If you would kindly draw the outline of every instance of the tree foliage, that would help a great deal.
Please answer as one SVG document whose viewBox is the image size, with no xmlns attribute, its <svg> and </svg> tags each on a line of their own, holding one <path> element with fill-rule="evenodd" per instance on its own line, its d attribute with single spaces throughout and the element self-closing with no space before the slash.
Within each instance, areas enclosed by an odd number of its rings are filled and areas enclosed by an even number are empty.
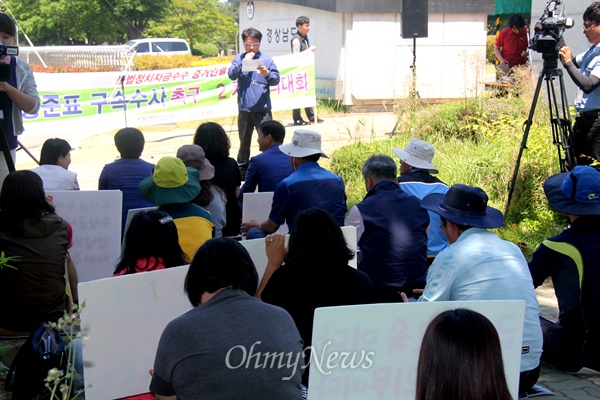
<svg viewBox="0 0 600 400">
<path fill-rule="evenodd" d="M 124 43 L 128 40 L 145 36 L 145 30 L 152 21 L 160 21 L 171 6 L 171 0 L 4 0 L 0 8 L 13 16 L 19 26 L 19 30 L 25 32 L 35 45 L 99 44 L 106 42 L 113 44 Z M 20 43 L 24 43 L 25 37 L 20 35 Z"/>
<path fill-rule="evenodd" d="M 208 43 L 216 45 L 219 50 L 235 46 L 235 40 L 237 33 L 237 27 L 235 19 L 231 14 L 231 9 L 217 0 L 171 0 L 172 5 L 162 21 L 152 21 L 148 31 L 149 36 L 160 37 L 178 37 L 187 39 L 191 47 L 196 47 L 201 43 Z"/>
</svg>

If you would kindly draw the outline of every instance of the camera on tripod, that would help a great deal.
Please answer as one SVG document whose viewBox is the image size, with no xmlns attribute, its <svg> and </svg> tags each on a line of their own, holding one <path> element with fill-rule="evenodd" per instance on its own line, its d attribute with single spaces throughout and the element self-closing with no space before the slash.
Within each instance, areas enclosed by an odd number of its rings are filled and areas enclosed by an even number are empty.
<svg viewBox="0 0 600 400">
<path fill-rule="evenodd" d="M 542 54 L 543 60 L 557 60 L 560 47 L 564 46 L 563 37 L 564 30 L 572 28 L 575 25 L 573 19 L 564 15 L 564 4 L 562 0 L 548 0 L 547 4 L 542 15 L 534 27 L 534 34 L 530 42 L 530 48 L 535 51 Z"/>
</svg>

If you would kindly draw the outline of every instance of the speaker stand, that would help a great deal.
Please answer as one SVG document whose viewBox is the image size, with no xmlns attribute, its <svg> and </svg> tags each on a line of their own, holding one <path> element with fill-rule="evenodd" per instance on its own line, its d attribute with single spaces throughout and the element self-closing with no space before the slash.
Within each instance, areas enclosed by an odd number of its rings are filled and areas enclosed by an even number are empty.
<svg viewBox="0 0 600 400">
<path fill-rule="evenodd" d="M 416 60 L 416 37 L 414 37 L 413 40 L 413 58 L 411 67 L 412 73 L 411 91 L 410 94 L 413 100 L 415 100 L 420 99 L 420 95 L 417 89 L 417 83 Z"/>
<path fill-rule="evenodd" d="M 412 75 L 411 88 L 409 95 L 410 104 L 411 110 L 420 100 L 420 95 L 417 89 L 417 84 L 416 61 L 416 37 L 413 37 L 413 56 L 412 65 L 409 67 L 412 71 Z M 395 134 L 398 126 L 400 122 L 400 118 L 398 118 L 390 134 L 392 138 Z"/>
</svg>

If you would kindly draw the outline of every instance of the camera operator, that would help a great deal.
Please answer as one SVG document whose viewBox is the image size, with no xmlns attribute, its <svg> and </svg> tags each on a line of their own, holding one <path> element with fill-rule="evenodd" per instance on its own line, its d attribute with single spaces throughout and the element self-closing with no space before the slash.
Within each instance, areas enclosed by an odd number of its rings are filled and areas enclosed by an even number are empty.
<svg viewBox="0 0 600 400">
<path fill-rule="evenodd" d="M 573 128 L 572 144 L 576 155 L 578 165 L 588 165 L 595 161 L 589 158 L 600 160 L 600 45 L 600 2 L 594 2 L 586 10 L 583 15 L 583 32 L 587 39 L 592 45 L 585 53 L 579 54 L 574 59 L 568 46 L 560 47 L 559 53 L 564 67 L 578 88 L 578 93 L 574 104 L 577 114 Z M 575 167 L 570 165 L 569 169 Z"/>
<path fill-rule="evenodd" d="M 24 131 L 23 125 L 22 112 L 29 114 L 35 114 L 40 106 L 40 100 L 32 70 L 26 62 L 14 56 L 6 55 L 0 57 L 0 63 L 10 65 L 10 77 L 5 81 L 0 81 L 0 114 L 3 130 L 6 137 L 13 163 L 16 159 L 17 137 Z M 9 15 L 0 12 L 0 41 L 5 46 L 12 46 L 17 33 L 15 23 Z M 9 172 L 4 154 L 0 150 L 0 186 Z"/>
</svg>

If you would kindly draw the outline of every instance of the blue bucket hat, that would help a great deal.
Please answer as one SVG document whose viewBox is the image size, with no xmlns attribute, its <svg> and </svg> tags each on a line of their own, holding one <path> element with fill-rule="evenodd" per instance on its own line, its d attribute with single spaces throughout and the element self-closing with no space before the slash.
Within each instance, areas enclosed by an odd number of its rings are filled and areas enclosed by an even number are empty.
<svg viewBox="0 0 600 400">
<path fill-rule="evenodd" d="M 437 193 L 430 194 L 424 197 L 421 202 L 421 206 L 460 226 L 468 226 L 480 228 L 497 228 L 502 226 L 504 222 L 504 218 L 501 212 L 494 208 L 487 206 L 488 198 L 487 194 L 479 187 L 473 187 L 462 184 L 455 184 L 445 194 Z"/>
<path fill-rule="evenodd" d="M 544 190 L 549 202 L 555 209 L 564 213 L 581 216 L 588 215 L 600 215 L 600 172 L 593 167 L 585 166 L 577 166 L 571 171 L 555 175 L 547 179 L 544 184 Z"/>
</svg>

